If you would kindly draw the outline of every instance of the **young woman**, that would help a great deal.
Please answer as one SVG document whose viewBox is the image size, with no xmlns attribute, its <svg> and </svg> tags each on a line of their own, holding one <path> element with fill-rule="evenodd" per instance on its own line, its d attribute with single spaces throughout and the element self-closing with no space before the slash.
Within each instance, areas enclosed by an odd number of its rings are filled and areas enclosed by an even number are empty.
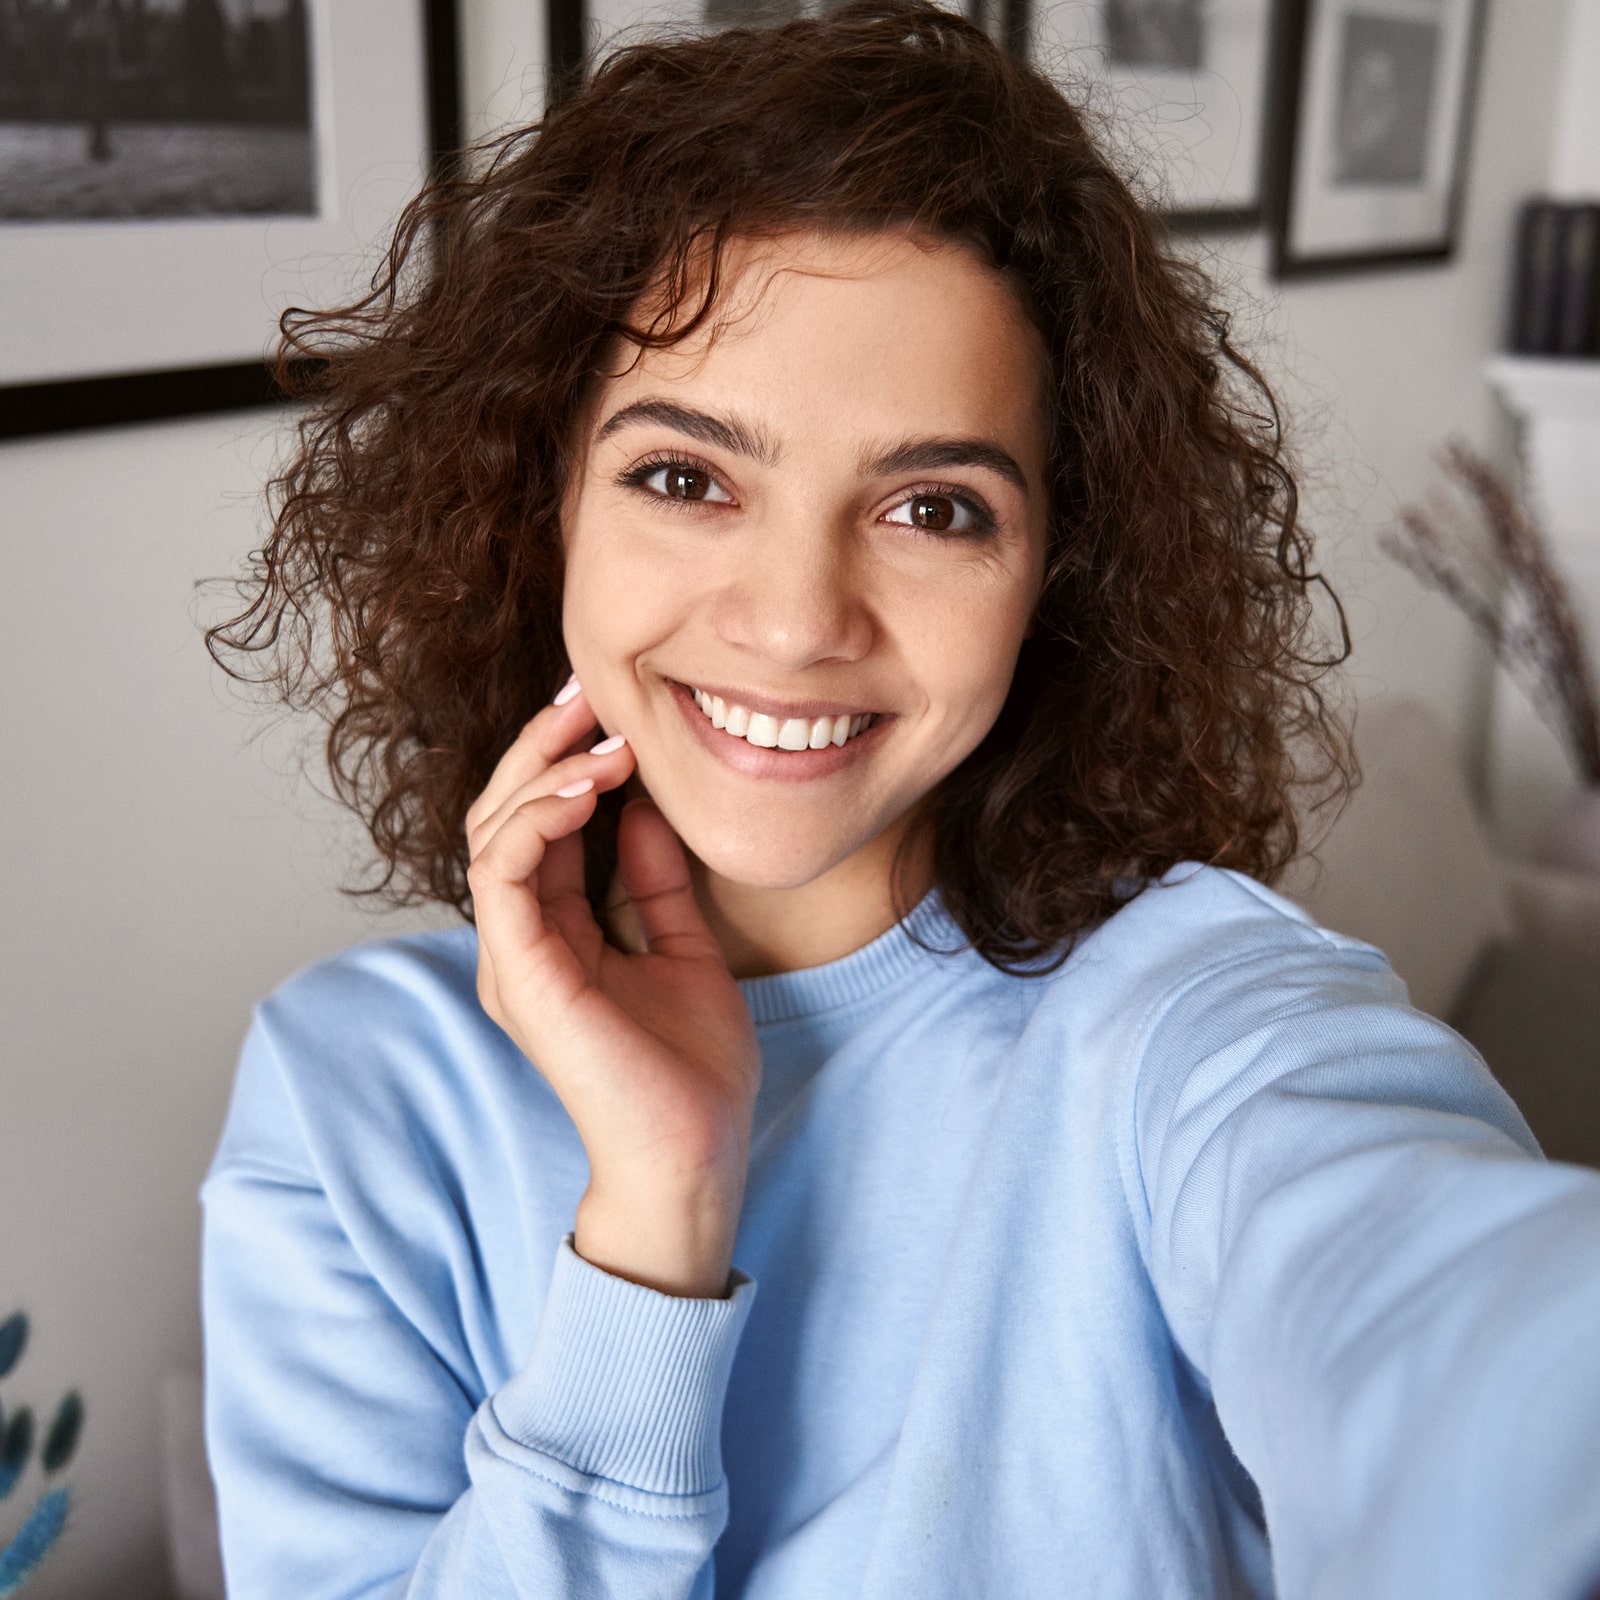
<svg viewBox="0 0 1600 1600">
<path fill-rule="evenodd" d="M 270 651 L 267 681 L 328 716 L 330 766 L 388 868 L 379 890 L 457 907 L 463 927 L 366 943 L 293 976 L 257 1008 L 204 1199 L 207 1423 L 231 1597 L 528 1600 L 1255 1596 L 1576 1597 L 1600 1574 L 1600 1173 L 1549 1163 L 1479 1057 L 1415 1009 L 1378 951 L 1319 927 L 1264 886 L 1295 852 L 1295 785 L 1340 771 L 1341 741 L 1320 700 L 1308 555 L 1267 389 L 1060 93 L 961 18 L 915 0 L 856 0 L 825 17 L 623 50 L 544 120 L 413 205 L 369 299 L 291 320 L 289 349 L 323 359 L 243 613 L 207 636 L 214 650 Z"/>
</svg>

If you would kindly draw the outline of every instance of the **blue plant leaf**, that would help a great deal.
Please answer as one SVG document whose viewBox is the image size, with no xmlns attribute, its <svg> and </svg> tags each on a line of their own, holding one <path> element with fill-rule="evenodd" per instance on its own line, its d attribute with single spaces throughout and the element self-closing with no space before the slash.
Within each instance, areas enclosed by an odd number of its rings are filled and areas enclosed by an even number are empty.
<svg viewBox="0 0 1600 1600">
<path fill-rule="evenodd" d="M 33 1446 L 34 1426 L 31 1408 L 24 1406 L 15 1411 L 0 1441 L 0 1466 L 21 1470 L 28 1459 Z"/>
<path fill-rule="evenodd" d="M 83 1422 L 84 1408 L 81 1396 L 73 1389 L 62 1399 L 45 1441 L 42 1454 L 42 1463 L 46 1473 L 54 1473 L 66 1465 L 75 1451 Z"/>
<path fill-rule="evenodd" d="M 22 1407 L 15 1412 L 0 1439 L 0 1500 L 4 1499 L 12 1492 L 25 1469 L 32 1449 L 33 1439 L 33 1420 L 30 1408 Z"/>
<path fill-rule="evenodd" d="M 0 1554 L 0 1600 L 8 1600 L 38 1568 L 57 1540 L 64 1526 L 69 1508 L 70 1490 L 62 1486 L 43 1495 L 12 1541 Z"/>
<path fill-rule="evenodd" d="M 29 1327 L 26 1314 L 19 1311 L 0 1324 L 0 1379 L 8 1375 L 21 1356 L 27 1342 Z"/>
</svg>

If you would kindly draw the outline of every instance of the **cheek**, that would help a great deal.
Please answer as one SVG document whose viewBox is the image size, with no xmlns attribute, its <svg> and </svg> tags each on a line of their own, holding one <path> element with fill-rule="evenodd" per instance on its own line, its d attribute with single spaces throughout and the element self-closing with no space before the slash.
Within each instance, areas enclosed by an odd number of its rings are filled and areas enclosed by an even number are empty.
<svg viewBox="0 0 1600 1600">
<path fill-rule="evenodd" d="M 597 694 L 608 681 L 632 676 L 634 658 L 671 634 L 681 621 L 684 611 L 681 587 L 665 564 L 640 555 L 637 541 L 602 529 L 581 531 L 568 545 L 562 609 L 564 635 L 572 665 L 586 685 L 592 676 Z"/>
<path fill-rule="evenodd" d="M 908 653 L 914 655 L 918 675 L 930 703 L 945 706 L 951 724 L 962 727 L 976 718 L 992 722 L 1005 698 L 1031 611 L 1020 586 L 1008 582 L 990 589 L 971 588 L 935 611 L 904 619 L 902 634 Z"/>
</svg>

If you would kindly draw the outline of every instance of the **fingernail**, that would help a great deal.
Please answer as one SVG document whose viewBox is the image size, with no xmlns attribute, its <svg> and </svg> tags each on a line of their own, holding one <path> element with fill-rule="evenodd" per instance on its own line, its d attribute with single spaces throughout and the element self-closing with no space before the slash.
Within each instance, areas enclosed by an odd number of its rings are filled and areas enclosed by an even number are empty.
<svg viewBox="0 0 1600 1600">
<path fill-rule="evenodd" d="M 577 695 L 581 687 L 574 673 L 554 696 L 553 705 L 564 705 Z"/>
<path fill-rule="evenodd" d="M 619 734 L 611 737 L 592 747 L 589 753 L 599 755 L 606 754 L 621 748 L 626 742 L 625 737 Z"/>
<path fill-rule="evenodd" d="M 567 798 L 576 797 L 590 791 L 594 786 L 594 780 L 590 778 L 584 778 L 555 791 L 556 797 Z"/>
</svg>

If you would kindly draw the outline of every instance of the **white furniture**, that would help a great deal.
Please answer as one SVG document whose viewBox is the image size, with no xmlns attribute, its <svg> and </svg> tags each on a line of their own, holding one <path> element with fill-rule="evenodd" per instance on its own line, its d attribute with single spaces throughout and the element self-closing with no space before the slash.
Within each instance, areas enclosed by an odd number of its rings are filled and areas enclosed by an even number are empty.
<svg viewBox="0 0 1600 1600">
<path fill-rule="evenodd" d="M 1600 1166 L 1600 878 L 1532 867 L 1497 855 L 1470 799 L 1447 736 L 1433 715 L 1420 704 L 1397 699 L 1365 707 L 1356 723 L 1355 742 L 1365 781 L 1315 852 L 1321 873 L 1301 864 L 1280 887 L 1324 924 L 1383 948 L 1419 1008 L 1445 1019 L 1473 1043 L 1514 1098 L 1549 1157 Z"/>
<path fill-rule="evenodd" d="M 1523 476 L 1522 493 L 1540 522 L 1557 568 L 1569 585 L 1577 615 L 1594 652 L 1600 657 L 1600 359 L 1556 359 L 1504 356 L 1488 364 L 1488 382 L 1518 422 Z M 1540 836 L 1577 787 L 1571 761 L 1557 737 L 1538 716 L 1524 691 L 1503 672 L 1497 674 L 1491 718 L 1489 799 L 1496 835 L 1507 849 L 1518 855 L 1533 854 Z"/>
</svg>

